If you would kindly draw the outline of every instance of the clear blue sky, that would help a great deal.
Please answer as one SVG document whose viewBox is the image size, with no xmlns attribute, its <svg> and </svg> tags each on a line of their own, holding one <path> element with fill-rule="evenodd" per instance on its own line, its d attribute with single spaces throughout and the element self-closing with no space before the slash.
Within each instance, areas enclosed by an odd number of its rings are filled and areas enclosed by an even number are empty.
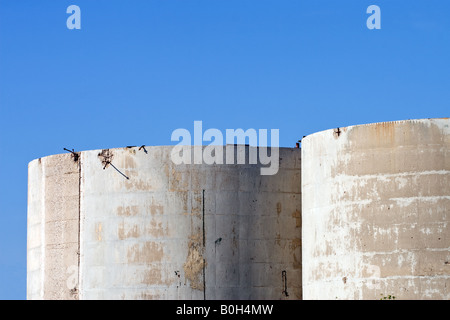
<svg viewBox="0 0 450 320">
<path fill-rule="evenodd" d="M 121 147 L 129 145 L 169 145 L 172 130 L 183 128 L 193 130 L 193 120 L 203 120 L 203 128 L 232 129 L 280 129 L 280 146 L 293 146 L 302 136 L 326 129 L 364 123 L 418 118 L 449 117 L 450 106 L 450 0 L 406 0 L 154 0 L 0 0 L 0 299 L 26 299 L 27 163 L 33 159 L 63 152 L 63 147 L 81 150 Z M 72 3 L 81 7 L 81 30 L 68 30 L 66 8 Z M 376 3 L 381 9 L 381 30 L 368 30 L 366 7 Z"/>
</svg>

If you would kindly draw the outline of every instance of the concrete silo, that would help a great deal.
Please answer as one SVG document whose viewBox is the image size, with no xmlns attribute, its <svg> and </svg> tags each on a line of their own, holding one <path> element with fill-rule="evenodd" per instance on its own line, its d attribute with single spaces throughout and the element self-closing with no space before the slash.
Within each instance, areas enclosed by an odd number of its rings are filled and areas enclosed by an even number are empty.
<svg viewBox="0 0 450 320">
<path fill-rule="evenodd" d="M 450 299 L 450 119 L 425 119 L 360 125 L 323 131 L 305 137 L 302 141 L 302 237 L 303 299 L 377 299 L 394 296 L 398 299 Z"/>
<path fill-rule="evenodd" d="M 171 161 L 171 147 L 132 147 L 126 148 L 90 151 L 49 156 L 32 161 L 29 166 L 27 299 L 301 299 L 301 248 L 300 149 L 279 148 L 280 167 L 276 175 L 260 175 L 261 164 L 207 164 L 177 165 Z M 247 154 L 253 148 L 246 147 Z"/>
</svg>

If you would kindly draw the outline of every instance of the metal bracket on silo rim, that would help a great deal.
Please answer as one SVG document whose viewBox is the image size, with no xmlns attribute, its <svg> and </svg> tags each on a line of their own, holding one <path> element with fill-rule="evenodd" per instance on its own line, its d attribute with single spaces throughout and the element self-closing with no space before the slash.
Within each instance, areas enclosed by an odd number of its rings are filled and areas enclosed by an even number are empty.
<svg viewBox="0 0 450 320">
<path fill-rule="evenodd" d="M 72 155 L 74 162 L 78 162 L 80 154 L 79 156 L 79 153 L 75 152 L 74 149 L 70 150 L 66 148 L 64 148 L 64 150 L 70 152 Z"/>
<path fill-rule="evenodd" d="M 342 132 L 340 128 L 338 127 L 333 130 L 333 134 L 336 139 L 340 137 L 338 136 L 340 136 Z"/>
<path fill-rule="evenodd" d="M 98 156 L 100 159 L 103 166 L 103 169 L 107 169 L 105 168 L 110 164 L 111 164 L 113 157 L 113 152 L 108 149 L 103 149 L 98 155 Z"/>
</svg>

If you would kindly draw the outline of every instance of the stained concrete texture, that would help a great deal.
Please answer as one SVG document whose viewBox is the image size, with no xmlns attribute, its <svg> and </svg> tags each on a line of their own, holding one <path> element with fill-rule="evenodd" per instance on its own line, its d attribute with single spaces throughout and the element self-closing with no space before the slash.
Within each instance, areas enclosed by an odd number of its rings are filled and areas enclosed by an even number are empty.
<svg viewBox="0 0 450 320">
<path fill-rule="evenodd" d="M 450 119 L 424 119 L 371 124 L 332 129 L 310 135 L 302 139 L 302 149 L 280 148 L 280 168 L 276 175 L 262 176 L 260 164 L 174 164 L 171 159 L 172 147 L 158 147 L 109 149 L 50 156 L 32 161 L 29 166 L 27 299 L 381 299 L 387 297 L 398 299 L 450 299 L 450 162 L 449 157 Z M 253 148 L 245 147 L 246 160 Z M 235 163 L 238 156 L 235 151 L 232 157 Z M 223 158 L 228 158 L 224 147 Z"/>
<path fill-rule="evenodd" d="M 391 296 L 397 299 L 450 299 L 450 119 L 425 119 L 371 124 L 332 129 L 310 135 L 302 139 L 302 239 L 303 299 L 380 299 Z"/>
<path fill-rule="evenodd" d="M 185 164 L 175 165 L 171 159 L 172 147 L 133 147 L 128 148 L 88 151 L 51 156 L 32 161 L 29 166 L 28 241 L 27 299 L 301 299 L 301 246 L 300 149 L 281 148 L 279 154 L 280 166 L 277 175 L 260 175 L 261 164 Z M 245 147 L 247 159 L 252 147 Z"/>
</svg>

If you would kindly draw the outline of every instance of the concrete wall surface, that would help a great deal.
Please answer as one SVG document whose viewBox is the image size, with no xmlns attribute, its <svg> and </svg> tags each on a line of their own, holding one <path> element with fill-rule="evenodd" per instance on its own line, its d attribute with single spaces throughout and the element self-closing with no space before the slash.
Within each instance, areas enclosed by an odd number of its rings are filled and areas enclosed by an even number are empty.
<svg viewBox="0 0 450 320">
<path fill-rule="evenodd" d="M 450 119 L 424 119 L 370 124 L 339 128 L 318 132 L 302 139 L 302 237 L 303 299 L 377 299 L 393 296 L 397 299 L 450 299 Z"/>
<path fill-rule="evenodd" d="M 280 167 L 277 175 L 260 175 L 260 164 L 185 164 L 175 165 L 171 159 L 172 147 L 127 148 L 87 151 L 50 156 L 32 161 L 29 166 L 28 241 L 27 299 L 301 299 L 301 246 L 300 149 L 280 148 Z M 245 147 L 247 157 L 252 147 Z"/>
<path fill-rule="evenodd" d="M 279 171 L 274 175 L 261 175 L 262 164 L 249 164 L 249 155 L 258 148 L 243 146 L 222 149 L 223 164 L 175 164 L 172 160 L 174 146 L 134 147 L 87 151 L 50 156 L 34 160 L 29 165 L 27 274 L 27 299 L 34 299 L 369 299 L 450 299 L 450 119 L 443 118 L 386 122 L 331 129 L 304 137 L 301 148 L 279 148 Z M 246 164 L 236 164 L 239 148 L 245 156 Z"/>
</svg>

